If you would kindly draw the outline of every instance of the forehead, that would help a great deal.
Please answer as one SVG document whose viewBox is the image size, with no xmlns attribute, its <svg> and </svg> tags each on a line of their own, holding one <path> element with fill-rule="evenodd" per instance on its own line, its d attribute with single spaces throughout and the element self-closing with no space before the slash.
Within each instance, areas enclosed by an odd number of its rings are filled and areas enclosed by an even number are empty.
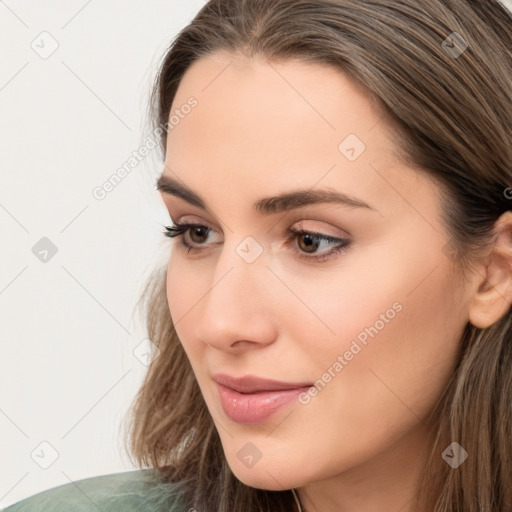
<svg viewBox="0 0 512 512">
<path fill-rule="evenodd" d="M 265 133 L 274 133 L 282 129 L 280 140 L 288 135 L 306 135 L 313 141 L 325 137 L 337 139 L 345 132 L 358 134 L 362 137 L 381 120 L 382 114 L 375 109 L 361 89 L 339 70 L 329 66 L 303 62 L 295 59 L 277 63 L 268 61 L 260 56 L 249 58 L 223 53 L 216 53 L 193 63 L 183 77 L 172 105 L 171 112 L 185 103 L 192 94 L 198 99 L 198 107 L 193 111 L 196 119 L 199 112 L 205 117 L 215 118 L 215 126 L 227 130 L 231 128 L 235 137 L 239 132 L 237 128 L 242 127 L 258 137 L 260 142 L 274 140 L 276 144 L 282 144 L 282 140 L 277 141 L 271 137 L 264 137 Z M 263 134 L 261 127 L 267 128 Z M 379 135 L 378 130 L 373 136 Z"/>
<path fill-rule="evenodd" d="M 166 165 L 191 188 L 200 191 L 214 188 L 220 204 L 229 204 L 234 190 L 245 204 L 252 204 L 254 199 L 288 190 L 293 186 L 304 188 L 319 186 L 332 188 L 361 198 L 372 204 L 391 207 L 397 200 L 397 192 L 410 197 L 424 177 L 400 164 L 395 156 L 394 133 L 387 128 L 381 114 L 359 87 L 340 71 L 332 67 L 293 60 L 278 63 L 265 61 L 262 57 L 247 58 L 224 53 L 218 53 L 194 62 L 183 77 L 172 105 L 171 115 L 194 96 L 198 104 L 168 132 Z"/>
</svg>

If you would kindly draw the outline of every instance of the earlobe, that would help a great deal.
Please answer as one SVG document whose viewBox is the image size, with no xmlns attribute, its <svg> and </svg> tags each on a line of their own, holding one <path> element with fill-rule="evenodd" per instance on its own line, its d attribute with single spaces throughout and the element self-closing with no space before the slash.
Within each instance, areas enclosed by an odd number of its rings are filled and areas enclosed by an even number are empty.
<svg viewBox="0 0 512 512">
<path fill-rule="evenodd" d="M 473 326 L 484 329 L 492 325 L 509 312 L 512 302 L 512 211 L 507 211 L 495 222 L 494 231 L 496 238 L 490 253 L 485 259 L 478 276 L 477 288 L 472 299 L 469 311 L 469 321 Z"/>
</svg>

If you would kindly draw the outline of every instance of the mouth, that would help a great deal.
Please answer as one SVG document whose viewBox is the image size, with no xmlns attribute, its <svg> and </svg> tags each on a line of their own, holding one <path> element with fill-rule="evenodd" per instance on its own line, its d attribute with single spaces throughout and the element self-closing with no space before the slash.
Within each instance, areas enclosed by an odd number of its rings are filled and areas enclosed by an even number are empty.
<svg viewBox="0 0 512 512">
<path fill-rule="evenodd" d="M 303 382 L 293 383 L 267 379 L 249 375 L 244 377 L 238 378 L 232 377 L 225 374 L 216 374 L 212 377 L 214 381 L 223 386 L 231 389 L 239 393 L 246 394 L 251 394 L 269 391 L 278 391 L 302 388 L 311 386 L 314 384 L 307 382 Z"/>
<path fill-rule="evenodd" d="M 314 384 L 303 382 L 293 383 L 266 379 L 253 376 L 247 376 L 240 378 L 236 378 L 223 374 L 215 374 L 212 379 L 216 382 L 221 405 L 225 414 L 233 421 L 243 424 L 253 424 L 263 422 L 287 405 L 294 401 L 302 393 L 308 390 Z"/>
</svg>

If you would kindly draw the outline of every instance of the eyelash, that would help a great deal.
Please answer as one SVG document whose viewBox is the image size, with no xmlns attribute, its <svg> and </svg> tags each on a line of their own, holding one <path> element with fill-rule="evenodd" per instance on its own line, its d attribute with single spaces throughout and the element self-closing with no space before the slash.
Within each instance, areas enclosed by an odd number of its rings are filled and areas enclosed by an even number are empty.
<svg viewBox="0 0 512 512">
<path fill-rule="evenodd" d="M 340 243 L 331 250 L 318 256 L 306 256 L 302 254 L 298 258 L 311 261 L 322 262 L 332 258 L 338 254 L 346 250 L 350 246 L 351 241 L 347 239 L 338 238 L 323 234 L 318 232 L 302 230 L 302 229 L 289 228 L 288 232 L 287 243 L 290 243 L 299 236 L 304 235 L 310 235 L 322 241 L 331 242 L 338 242 Z M 211 230 L 208 226 L 198 224 L 186 223 L 181 223 L 175 222 L 173 226 L 164 226 L 165 229 L 164 236 L 172 238 L 181 237 L 181 245 L 188 249 L 187 253 L 201 249 L 192 245 L 188 244 L 184 241 L 183 235 L 192 228 L 201 227 Z"/>
</svg>

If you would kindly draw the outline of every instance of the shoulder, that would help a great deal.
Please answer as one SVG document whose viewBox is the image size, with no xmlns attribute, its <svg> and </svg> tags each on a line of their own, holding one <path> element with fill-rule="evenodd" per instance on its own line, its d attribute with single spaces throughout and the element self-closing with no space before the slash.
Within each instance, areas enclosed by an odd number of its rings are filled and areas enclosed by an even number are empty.
<svg viewBox="0 0 512 512">
<path fill-rule="evenodd" d="M 180 488 L 179 484 L 165 482 L 153 468 L 92 477 L 65 484 L 54 488 L 43 491 L 5 508 L 2 512 L 147 512 L 187 512 L 187 508 L 180 503 Z"/>
</svg>

